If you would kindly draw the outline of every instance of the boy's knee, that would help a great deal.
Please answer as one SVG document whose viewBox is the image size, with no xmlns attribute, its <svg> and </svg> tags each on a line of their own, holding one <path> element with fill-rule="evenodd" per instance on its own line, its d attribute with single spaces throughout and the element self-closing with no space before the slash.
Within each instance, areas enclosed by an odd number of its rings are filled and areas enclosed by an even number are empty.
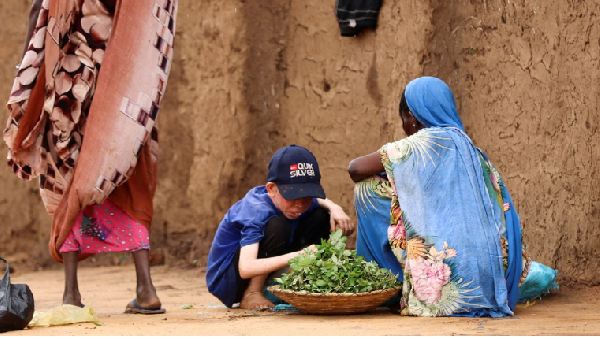
<svg viewBox="0 0 600 338">
<path fill-rule="evenodd" d="M 282 216 L 277 216 L 279 217 L 274 217 L 269 220 L 266 225 L 264 231 L 264 238 L 271 238 L 279 240 L 286 240 L 286 241 L 290 238 L 291 234 L 291 228 L 289 222 L 286 218 Z"/>
<path fill-rule="evenodd" d="M 277 216 L 269 220 L 265 226 L 263 239 L 260 242 L 258 256 L 258 258 L 264 258 L 276 256 L 286 253 L 286 249 L 289 244 L 289 242 L 291 235 L 291 228 L 286 218 L 281 216 Z"/>
<path fill-rule="evenodd" d="M 324 223 L 329 224 L 330 220 L 330 214 L 328 210 L 324 208 L 319 208 L 318 208 L 313 209 L 311 217 L 313 222 Z"/>
<path fill-rule="evenodd" d="M 330 229 L 330 214 L 328 210 L 324 208 L 315 208 L 307 218 L 306 221 L 309 225 L 309 226 L 316 237 L 325 239 L 329 237 Z"/>
</svg>

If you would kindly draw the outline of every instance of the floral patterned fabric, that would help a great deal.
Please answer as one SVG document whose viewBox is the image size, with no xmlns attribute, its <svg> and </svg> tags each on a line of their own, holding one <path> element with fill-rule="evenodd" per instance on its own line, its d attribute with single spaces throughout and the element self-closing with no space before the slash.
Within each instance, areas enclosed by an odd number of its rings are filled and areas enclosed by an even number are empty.
<svg viewBox="0 0 600 338">
<path fill-rule="evenodd" d="M 452 285 L 453 262 L 458 253 L 454 248 L 449 247 L 448 242 L 443 240 L 439 250 L 424 238 L 419 236 L 414 236 L 407 240 L 406 224 L 402 217 L 402 210 L 394 193 L 393 186 L 388 180 L 378 175 L 355 184 L 354 201 L 358 219 L 357 236 L 357 254 L 399 274 L 400 281 L 406 278 L 403 290 L 402 304 L 403 308 L 402 314 L 438 316 L 457 314 L 453 309 L 460 300 L 459 289 Z M 519 283 L 520 302 L 534 299 L 558 287 L 555 283 L 556 271 L 537 262 L 533 261 L 526 248 L 526 244 L 522 241 L 522 259 L 523 269 Z M 503 206 L 504 213 L 510 209 L 510 204 L 504 203 L 501 192 L 504 185 L 498 172 L 488 160 L 480 156 L 480 162 L 483 169 L 483 178 L 490 194 L 490 199 Z M 505 216 L 504 221 L 498 235 L 502 248 L 503 272 L 507 272 L 509 247 L 506 238 Z M 387 168 L 391 168 L 392 164 L 387 157 L 387 153 L 383 152 L 384 164 Z M 404 274 L 407 264 L 412 268 L 410 273 Z M 440 309 L 416 311 L 434 307 Z M 408 311 L 412 303 L 413 311 Z"/>
<path fill-rule="evenodd" d="M 437 262 L 420 261 L 419 257 L 429 256 L 440 257 L 439 252 L 427 252 L 423 240 L 416 237 L 406 242 L 406 229 L 402 226 L 397 226 L 397 221 L 390 227 L 390 211 L 394 197 L 391 183 L 386 179 L 379 176 L 374 176 L 355 184 L 354 200 L 358 223 L 356 246 L 357 254 L 370 261 L 375 261 L 379 266 L 387 268 L 397 275 L 401 282 L 404 276 L 402 267 L 406 265 L 406 255 L 407 251 L 411 252 L 409 259 L 419 259 L 415 264 L 417 268 L 417 275 L 421 278 L 426 275 L 425 271 L 431 268 L 426 265 L 437 265 L 432 270 L 443 268 L 442 278 L 438 279 L 436 288 L 430 288 L 417 295 L 418 299 L 431 302 L 439 301 L 442 293 L 437 291 L 450 281 L 447 278 L 447 270 Z M 519 283 L 520 302 L 525 302 L 539 297 L 553 289 L 559 289 L 555 282 L 556 271 L 532 260 L 524 242 L 522 242 L 523 260 L 523 269 Z M 503 267 L 505 272 L 508 265 L 508 246 L 505 236 L 500 236 L 503 258 Z M 500 176 L 486 170 L 485 179 L 489 184 Z M 456 254 L 455 250 L 447 248 L 441 247 L 445 252 L 445 258 L 450 258 Z M 397 215 L 402 211 L 396 203 L 392 213 Z M 504 203 L 505 211 L 510 207 Z M 489 162 L 482 159 L 482 165 Z M 496 190 L 489 192 L 495 194 Z"/>
<path fill-rule="evenodd" d="M 368 261 L 375 261 L 378 265 L 388 269 L 398 276 L 399 281 L 403 280 L 402 266 L 392 251 L 392 248 L 399 244 L 395 242 L 391 247 L 388 238 L 388 229 L 392 229 L 390 226 L 390 212 L 391 200 L 393 193 L 392 186 L 385 176 L 378 175 L 356 183 L 354 190 L 354 203 L 356 211 L 358 224 L 357 230 L 356 249 L 357 255 L 362 256 Z M 400 238 L 400 236 L 393 236 L 393 238 Z"/>
<path fill-rule="evenodd" d="M 461 173 L 462 159 L 457 155 L 460 151 L 447 131 L 441 128 L 427 128 L 414 135 L 403 140 L 385 145 L 380 151 L 381 157 L 394 191 L 391 203 L 391 224 L 388 235 L 392 250 L 404 268 L 404 282 L 401 302 L 402 314 L 425 316 L 445 316 L 457 314 L 478 316 L 483 315 L 500 316 L 513 314 L 507 303 L 507 292 L 502 259 L 502 238 L 506 238 L 506 224 L 503 215 L 499 212 L 504 206 L 496 190 L 482 197 L 477 190 L 472 190 L 468 170 Z M 481 177 L 477 182 L 485 182 L 483 171 L 479 171 Z M 495 183 L 501 182 L 495 169 Z M 440 170 L 443 165 L 449 166 L 452 170 Z M 453 158 L 459 161 L 447 161 Z M 492 184 L 488 175 L 488 183 Z"/>
<path fill-rule="evenodd" d="M 402 315 L 429 316 L 491 316 L 498 317 L 512 315 L 521 293 L 529 295 L 539 295 L 554 286 L 555 270 L 531 261 L 522 244 L 520 219 L 504 183 L 485 153 L 475 146 L 466 133 L 457 112 L 452 92 L 443 81 L 428 76 L 410 82 L 406 88 L 405 95 L 410 112 L 425 128 L 402 140 L 384 145 L 379 152 L 391 188 L 388 238 L 391 250 L 402 267 L 403 285 L 400 307 Z M 367 210 L 372 214 L 379 214 L 377 206 L 368 199 L 369 194 L 356 194 L 357 212 Z M 374 226 L 359 218 L 358 228 Z M 370 187 L 368 183 L 360 186 Z"/>
<path fill-rule="evenodd" d="M 455 104 L 453 94 L 447 85 L 438 78 L 422 77 L 409 82 L 404 93 L 410 113 L 426 128 L 402 140 L 383 146 L 380 152 L 389 179 L 393 186 L 398 205 L 393 218 L 396 227 L 405 227 L 394 232 L 405 235 L 399 242 L 406 241 L 406 250 L 396 249 L 405 262 L 403 295 L 401 305 L 405 314 L 435 316 L 457 315 L 476 316 L 499 316 L 512 315 L 519 298 L 518 284 L 522 272 L 520 219 L 513 207 L 504 213 L 504 205 L 495 203 L 487 189 L 480 161 L 481 156 L 487 160 L 487 155 L 477 148 L 466 134 Z M 508 246 L 508 266 L 505 273 L 503 267 L 503 257 L 501 239 L 502 233 L 506 234 Z M 502 199 L 512 207 L 512 201 L 507 190 L 502 188 Z M 418 272 L 425 268 L 427 279 L 418 273 L 413 278 L 413 267 Z M 446 279 L 446 267 L 450 269 L 452 275 Z"/>
</svg>

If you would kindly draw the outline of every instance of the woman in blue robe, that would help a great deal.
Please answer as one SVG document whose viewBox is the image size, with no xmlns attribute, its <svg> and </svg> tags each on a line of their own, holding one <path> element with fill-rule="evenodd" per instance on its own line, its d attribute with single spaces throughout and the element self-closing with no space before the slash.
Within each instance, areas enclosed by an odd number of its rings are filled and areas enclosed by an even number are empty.
<svg viewBox="0 0 600 338">
<path fill-rule="evenodd" d="M 399 109 L 403 127 L 408 137 L 385 145 L 375 152 L 355 159 L 349 165 L 350 176 L 355 182 L 355 204 L 358 220 L 357 253 L 396 273 L 403 282 L 400 304 L 401 314 L 420 316 L 490 316 L 497 317 L 512 315 L 517 302 L 535 298 L 557 286 L 555 282 L 556 271 L 532 260 L 523 247 L 521 235 L 521 221 L 506 187 L 498 172 L 484 152 L 475 146 L 466 133 L 456 108 L 453 92 L 440 78 L 424 77 L 411 81 L 403 92 Z"/>
</svg>

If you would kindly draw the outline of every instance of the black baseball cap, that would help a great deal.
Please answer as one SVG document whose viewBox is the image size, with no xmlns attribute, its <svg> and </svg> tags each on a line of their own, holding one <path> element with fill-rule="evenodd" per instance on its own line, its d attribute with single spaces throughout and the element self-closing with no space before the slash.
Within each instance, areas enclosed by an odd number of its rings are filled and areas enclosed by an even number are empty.
<svg viewBox="0 0 600 338">
<path fill-rule="evenodd" d="M 276 151 L 269 163 L 268 170 L 267 181 L 276 183 L 280 193 L 287 200 L 294 200 L 306 197 L 326 198 L 324 190 L 320 183 L 321 177 L 318 164 L 314 155 L 307 149 L 297 145 L 292 144 Z"/>
</svg>

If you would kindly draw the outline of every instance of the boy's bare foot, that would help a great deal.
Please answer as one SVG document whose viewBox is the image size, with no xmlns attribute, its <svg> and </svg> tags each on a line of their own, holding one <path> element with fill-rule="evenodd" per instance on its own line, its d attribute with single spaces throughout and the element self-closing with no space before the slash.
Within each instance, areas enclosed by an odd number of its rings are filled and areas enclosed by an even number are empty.
<svg viewBox="0 0 600 338">
<path fill-rule="evenodd" d="M 243 297 L 240 303 L 240 308 L 246 309 L 267 308 L 272 308 L 276 306 L 273 303 L 266 299 L 260 291 L 255 291 L 251 292 L 246 292 Z"/>
</svg>

